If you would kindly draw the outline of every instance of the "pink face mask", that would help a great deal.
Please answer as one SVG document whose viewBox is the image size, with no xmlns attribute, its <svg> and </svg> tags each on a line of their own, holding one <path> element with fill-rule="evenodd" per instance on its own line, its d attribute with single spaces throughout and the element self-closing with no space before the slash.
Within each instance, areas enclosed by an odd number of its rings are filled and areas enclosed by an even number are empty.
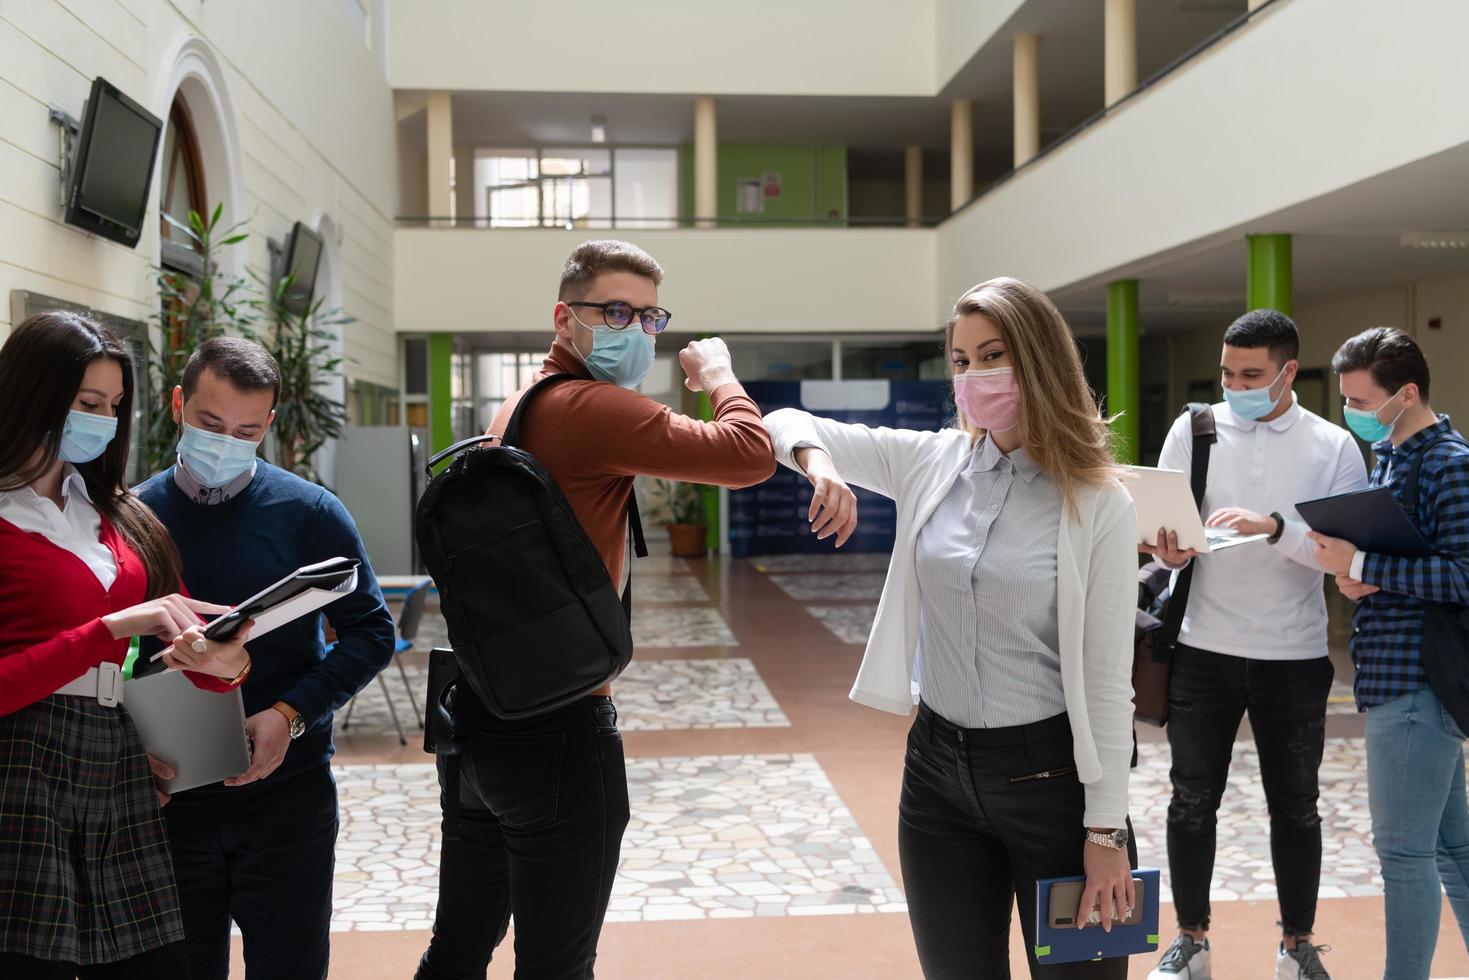
<svg viewBox="0 0 1469 980">
<path fill-rule="evenodd" d="M 1021 393 L 1013 369 L 1006 367 L 986 370 L 970 370 L 954 377 L 955 401 L 961 412 L 975 427 L 992 432 L 1005 432 L 1019 425 Z"/>
</svg>

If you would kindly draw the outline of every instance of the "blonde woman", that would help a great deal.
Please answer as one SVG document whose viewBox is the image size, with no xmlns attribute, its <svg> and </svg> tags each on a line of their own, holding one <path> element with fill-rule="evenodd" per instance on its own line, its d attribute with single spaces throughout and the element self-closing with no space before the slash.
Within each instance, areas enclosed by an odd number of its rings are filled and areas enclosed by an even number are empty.
<svg viewBox="0 0 1469 980">
<path fill-rule="evenodd" d="M 1130 672 L 1136 583 L 1136 519 L 1109 452 L 1109 430 L 1087 385 L 1071 331 L 1047 296 L 1023 282 L 1004 277 L 976 285 L 959 300 L 945 332 L 960 426 L 937 433 L 839 424 L 788 408 L 765 417 L 781 463 L 805 473 L 814 488 L 810 511 L 814 532 L 843 544 L 856 525 L 855 500 L 846 481 L 895 499 L 898 536 L 879 609 L 851 699 L 905 716 L 912 709 L 915 680 L 922 698 L 908 741 L 899 812 L 901 866 L 920 963 L 926 978 L 1008 977 L 1011 907 L 1017 902 L 1028 951 L 1033 949 L 1036 880 L 1085 873 L 1087 881 L 1079 914 L 1107 926 L 1134 906 L 1127 792 L 1132 741 Z M 1126 959 L 1044 966 L 1028 955 L 1032 978 L 1124 978 Z"/>
</svg>

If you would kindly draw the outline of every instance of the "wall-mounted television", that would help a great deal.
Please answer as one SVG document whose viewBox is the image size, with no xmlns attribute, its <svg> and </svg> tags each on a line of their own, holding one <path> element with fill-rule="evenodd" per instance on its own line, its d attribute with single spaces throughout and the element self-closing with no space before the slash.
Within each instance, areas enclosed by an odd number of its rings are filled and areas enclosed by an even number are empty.
<svg viewBox="0 0 1469 980">
<path fill-rule="evenodd" d="M 100 76 L 93 81 L 82 121 L 66 197 L 65 222 L 130 247 L 136 247 L 141 237 L 163 122 Z"/>
<path fill-rule="evenodd" d="M 310 309 L 314 294 L 318 272 L 323 250 L 323 238 L 299 221 L 294 224 L 284 247 L 284 255 L 281 267 L 281 279 L 288 275 L 293 277 L 283 296 L 284 305 L 289 312 L 298 315 Z"/>
</svg>

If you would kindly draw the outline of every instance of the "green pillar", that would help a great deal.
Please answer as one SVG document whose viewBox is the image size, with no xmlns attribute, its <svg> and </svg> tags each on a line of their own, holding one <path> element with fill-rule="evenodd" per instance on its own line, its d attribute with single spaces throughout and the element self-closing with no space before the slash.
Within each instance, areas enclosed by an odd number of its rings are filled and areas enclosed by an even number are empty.
<svg viewBox="0 0 1469 980">
<path fill-rule="evenodd" d="M 1292 314 L 1292 236 L 1287 234 L 1247 235 L 1248 254 L 1247 269 L 1247 309 L 1274 309 L 1288 315 Z"/>
<path fill-rule="evenodd" d="M 712 553 L 719 553 L 722 543 L 720 537 L 721 516 L 719 491 L 717 487 L 702 484 L 699 489 L 702 500 L 707 528 L 706 535 L 706 549 Z M 712 421 L 714 417 L 710 395 L 706 392 L 699 392 L 699 406 L 700 418 L 704 421 Z"/>
<path fill-rule="evenodd" d="M 450 446 L 453 441 L 452 406 L 452 360 L 454 338 L 452 334 L 441 333 L 431 335 L 428 340 L 429 356 L 429 438 L 432 454 Z"/>
<path fill-rule="evenodd" d="M 1112 281 L 1108 287 L 1107 312 L 1107 350 L 1108 388 L 1106 404 L 1108 414 L 1120 415 L 1112 425 L 1119 438 L 1117 453 L 1119 463 L 1138 464 L 1140 441 L 1139 337 L 1139 295 L 1137 279 Z"/>
</svg>

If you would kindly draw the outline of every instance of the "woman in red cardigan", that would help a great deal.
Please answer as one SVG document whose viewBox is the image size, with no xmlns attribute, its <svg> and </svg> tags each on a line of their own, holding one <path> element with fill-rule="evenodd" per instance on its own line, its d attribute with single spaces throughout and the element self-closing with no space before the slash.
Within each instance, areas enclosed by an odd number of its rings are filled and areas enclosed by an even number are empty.
<svg viewBox="0 0 1469 980">
<path fill-rule="evenodd" d="M 249 672 L 243 637 L 225 645 L 203 641 L 200 616 L 225 610 L 179 595 L 179 558 L 163 526 L 125 487 L 133 390 L 132 359 L 113 335 L 84 317 L 60 312 L 35 315 L 16 328 L 0 349 L 0 887 L 0 975 L 10 980 L 65 978 L 187 978 L 188 970 L 176 889 L 148 757 L 120 699 L 119 667 L 134 636 L 156 636 L 172 646 L 163 657 L 171 668 L 188 670 L 198 686 L 226 691 Z"/>
</svg>

